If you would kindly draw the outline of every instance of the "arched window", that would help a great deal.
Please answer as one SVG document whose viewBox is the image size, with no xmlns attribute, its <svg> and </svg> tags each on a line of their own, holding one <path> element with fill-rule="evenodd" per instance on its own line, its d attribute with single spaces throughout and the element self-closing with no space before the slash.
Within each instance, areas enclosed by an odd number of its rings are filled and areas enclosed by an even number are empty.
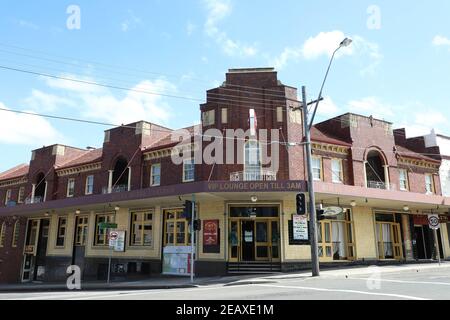
<svg viewBox="0 0 450 320">
<path fill-rule="evenodd" d="M 20 234 L 19 232 L 20 230 L 20 225 L 19 221 L 16 221 L 14 225 L 13 235 L 12 240 L 12 247 L 17 247 Z"/>
<path fill-rule="evenodd" d="M 5 242 L 6 230 L 6 224 L 7 223 L 3 222 L 0 229 L 0 247 L 4 247 Z"/>
<path fill-rule="evenodd" d="M 384 170 L 385 163 L 384 159 L 379 151 L 373 150 L 368 153 L 367 157 L 366 166 L 366 174 L 368 187 L 371 188 L 385 189 L 387 188 L 386 184 L 385 169 Z"/>
<path fill-rule="evenodd" d="M 244 170 L 245 180 L 250 181 L 256 181 L 261 180 L 261 156 L 260 147 L 259 143 L 255 140 L 248 140 L 245 145 L 245 157 Z"/>
</svg>

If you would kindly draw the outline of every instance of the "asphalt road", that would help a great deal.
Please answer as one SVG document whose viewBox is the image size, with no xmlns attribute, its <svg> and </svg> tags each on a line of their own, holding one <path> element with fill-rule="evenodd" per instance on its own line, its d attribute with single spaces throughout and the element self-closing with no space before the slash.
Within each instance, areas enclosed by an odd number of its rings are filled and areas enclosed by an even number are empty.
<svg viewBox="0 0 450 320">
<path fill-rule="evenodd" d="M 423 300 L 450 300 L 450 267 L 420 270 L 404 270 L 400 272 L 364 273 L 341 272 L 327 273 L 318 278 L 312 278 L 304 274 L 257 277 L 251 280 L 244 280 L 229 284 L 217 284 L 186 289 L 145 290 L 133 291 L 95 291 L 61 292 L 21 293 L 0 293 L 0 299 L 5 300 L 13 299 L 28 300 L 178 300 L 312 300 L 320 299 L 333 300 Z"/>
</svg>

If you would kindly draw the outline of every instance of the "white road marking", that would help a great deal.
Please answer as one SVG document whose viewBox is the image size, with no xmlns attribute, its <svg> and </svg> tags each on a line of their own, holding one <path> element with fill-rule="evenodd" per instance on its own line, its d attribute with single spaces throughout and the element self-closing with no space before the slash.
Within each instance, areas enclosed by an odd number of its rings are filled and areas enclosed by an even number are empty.
<svg viewBox="0 0 450 320">
<path fill-rule="evenodd" d="M 450 283 L 446 282 L 439 282 L 423 281 L 403 280 L 396 280 L 379 278 L 375 281 L 380 281 L 397 283 L 418 284 L 422 284 L 441 285 L 450 286 Z M 365 281 L 370 280 L 372 279 L 366 278 L 358 278 L 350 277 L 347 279 L 354 280 L 363 280 Z"/>
<path fill-rule="evenodd" d="M 355 293 L 355 294 L 370 295 L 382 296 L 398 298 L 413 300 L 429 300 L 431 299 L 424 298 L 405 295 L 384 293 L 372 292 L 354 290 L 338 289 L 316 288 L 312 287 L 290 286 L 273 285 L 265 284 L 255 284 L 254 286 L 270 287 L 275 288 L 279 288 L 290 289 L 319 291 L 332 292 Z"/>
</svg>

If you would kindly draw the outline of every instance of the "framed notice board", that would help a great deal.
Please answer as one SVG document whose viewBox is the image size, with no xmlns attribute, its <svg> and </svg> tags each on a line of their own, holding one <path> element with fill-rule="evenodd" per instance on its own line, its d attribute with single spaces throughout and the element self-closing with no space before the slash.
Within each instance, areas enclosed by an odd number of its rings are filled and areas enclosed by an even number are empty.
<svg viewBox="0 0 450 320">
<path fill-rule="evenodd" d="M 288 220 L 288 231 L 289 241 L 289 245 L 310 245 L 310 240 L 298 240 L 294 239 L 293 220 L 291 219 L 292 220 Z"/>
</svg>

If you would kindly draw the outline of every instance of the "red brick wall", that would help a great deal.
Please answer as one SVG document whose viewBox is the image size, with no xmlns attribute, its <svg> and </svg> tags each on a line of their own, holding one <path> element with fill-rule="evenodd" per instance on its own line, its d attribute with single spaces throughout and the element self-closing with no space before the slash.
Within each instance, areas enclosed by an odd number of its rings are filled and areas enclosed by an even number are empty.
<svg viewBox="0 0 450 320">
<path fill-rule="evenodd" d="M 26 225 L 27 218 L 19 218 L 19 224 L 20 222 L 18 245 L 14 249 L 12 246 L 12 241 L 14 225 L 17 220 L 12 217 L 0 217 L 0 227 L 5 220 L 6 224 L 6 234 L 4 247 L 0 247 L 0 283 L 12 283 L 19 282 L 21 277 L 21 268 L 23 261 L 23 246 L 25 241 Z"/>
</svg>

